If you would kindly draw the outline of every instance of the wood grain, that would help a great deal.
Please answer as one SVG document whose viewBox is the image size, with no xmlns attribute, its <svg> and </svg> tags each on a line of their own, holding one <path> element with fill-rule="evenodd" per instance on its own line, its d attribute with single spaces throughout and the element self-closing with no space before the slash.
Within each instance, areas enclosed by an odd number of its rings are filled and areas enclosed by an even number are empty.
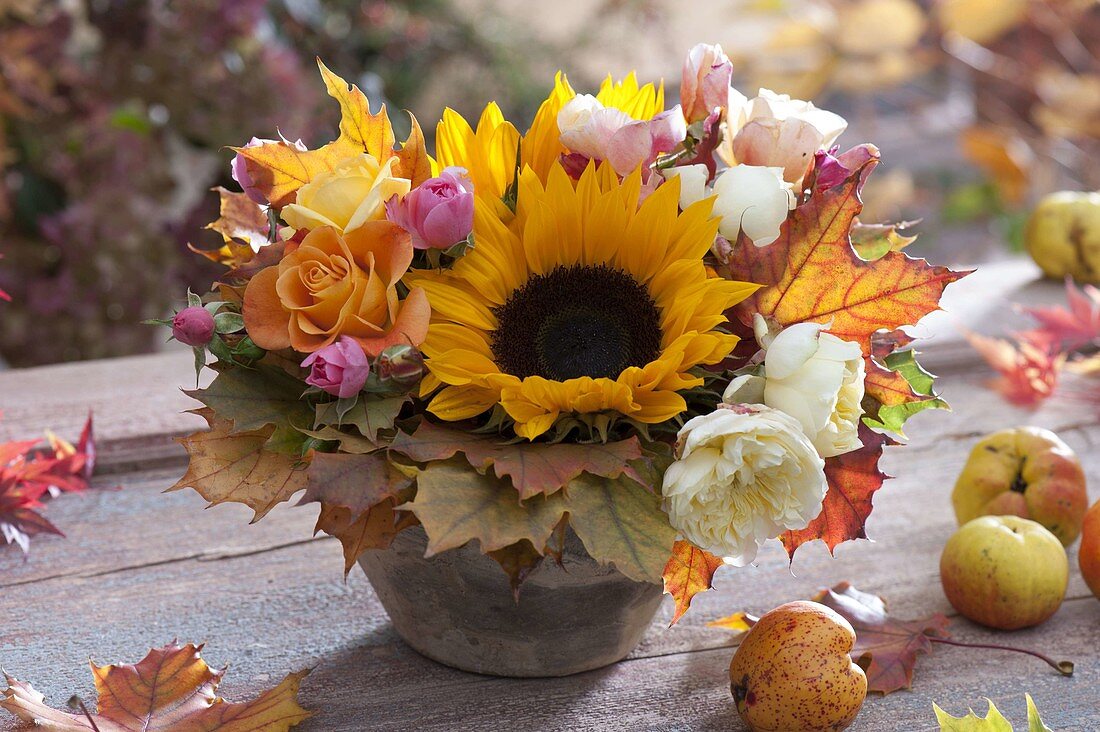
<svg viewBox="0 0 1100 732">
<path fill-rule="evenodd" d="M 241 505 L 207 509 L 193 492 L 161 493 L 183 470 L 172 437 L 195 428 L 195 419 L 178 413 L 191 405 L 175 388 L 194 377 L 185 353 L 0 374 L 0 438 L 31 435 L 50 425 L 63 434 L 78 431 L 85 409 L 95 408 L 107 474 L 97 478 L 95 491 L 52 501 L 47 512 L 69 538 L 40 538 L 26 561 L 14 550 L 0 550 L 0 664 L 62 706 L 73 692 L 94 699 L 87 662 L 137 661 L 148 648 L 174 639 L 208 642 L 205 656 L 213 664 L 232 663 L 222 692 L 231 700 L 245 698 L 303 666 L 317 666 L 301 692 L 304 705 L 319 712 L 302 730 L 739 730 L 725 675 L 735 638 L 705 622 L 742 609 L 758 613 L 844 579 L 888 598 L 893 612 L 905 618 L 950 611 L 938 582 L 938 554 L 955 525 L 948 498 L 955 477 L 977 435 L 1012 424 L 1035 423 L 1058 430 L 1084 459 L 1094 501 L 1100 497 L 1100 431 L 1095 411 L 1056 400 L 1033 414 L 1011 409 L 979 384 L 986 377 L 944 319 L 926 353 L 947 374 L 940 385 L 955 411 L 921 413 L 911 423 L 912 445 L 888 451 L 883 466 L 895 476 L 877 496 L 867 531 L 874 541 L 843 544 L 833 559 L 819 542 L 801 549 L 792 568 L 778 545 L 767 548 L 754 568 L 720 571 L 716 590 L 699 596 L 682 623 L 669 631 L 670 602 L 630 659 L 611 668 L 562 680 L 514 681 L 458 673 L 421 658 L 399 640 L 358 568 L 345 583 L 338 543 L 310 537 L 317 509 L 280 507 L 256 525 L 246 525 L 251 513 Z M 988 696 L 1017 724 L 1023 722 L 1023 693 L 1030 690 L 1052 729 L 1100 730 L 1100 603 L 1087 592 L 1074 563 L 1068 600 L 1053 620 L 1034 630 L 998 635 L 957 618 L 952 628 L 959 639 L 1029 646 L 1078 663 L 1075 678 L 1063 679 L 1033 659 L 1013 654 L 942 647 L 919 663 L 913 691 L 869 700 L 852 730 L 933 730 L 932 700 L 958 715 Z M 998 278 L 980 280 L 961 301 L 962 320 L 988 333 L 997 331 Z M 1059 299 L 1058 286 L 1030 284 L 1028 267 L 1001 272 L 1000 283 L 1018 283 L 1032 303 Z M 0 730 L 16 729 L 5 714 Z"/>
</svg>

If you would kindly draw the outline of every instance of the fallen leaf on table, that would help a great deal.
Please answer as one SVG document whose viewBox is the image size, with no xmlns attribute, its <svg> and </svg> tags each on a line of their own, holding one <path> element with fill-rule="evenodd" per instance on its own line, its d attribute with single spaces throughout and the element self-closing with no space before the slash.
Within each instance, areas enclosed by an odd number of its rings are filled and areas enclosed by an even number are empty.
<svg viewBox="0 0 1100 732">
<path fill-rule="evenodd" d="M 85 732 L 96 729 L 102 732 L 136 732 L 156 729 L 160 732 L 197 732 L 205 730 L 227 732 L 284 732 L 312 715 L 298 704 L 297 696 L 301 680 L 308 675 L 309 670 L 288 674 L 280 684 L 246 703 L 229 702 L 215 694 L 226 670 L 212 671 L 200 656 L 201 646 L 190 644 L 182 646 L 173 643 L 163 648 L 153 649 L 136 665 L 91 666 L 98 697 L 97 712 L 91 715 L 64 713 L 44 704 L 44 697 L 29 684 L 6 675 L 8 687 L 3 693 L 0 707 L 38 728 L 55 732 Z"/>
<path fill-rule="evenodd" d="M 889 616 L 883 598 L 858 590 L 847 583 L 842 583 L 833 588 L 820 592 L 812 599 L 835 610 L 851 623 L 856 633 L 856 641 L 851 653 L 854 660 L 864 667 L 868 681 L 868 690 L 885 694 L 911 686 L 914 668 L 919 654 L 932 652 L 932 638 L 947 638 L 949 619 L 940 613 L 926 619 L 911 621 L 898 620 Z"/>
<path fill-rule="evenodd" d="M 26 554 L 31 536 L 47 533 L 63 536 L 62 532 L 38 512 L 47 500 L 65 492 L 79 492 L 85 490 L 95 466 L 95 449 L 91 415 L 89 415 L 79 441 L 75 446 L 47 431 L 48 446 L 41 446 L 41 440 L 0 443 L 0 536 L 5 544 L 17 544 Z"/>
<path fill-rule="evenodd" d="M 940 732 L 1014 732 L 1011 724 L 1000 712 L 991 700 L 987 699 L 989 707 L 985 718 L 979 717 L 970 709 L 966 717 L 957 718 L 947 713 L 936 704 L 932 704 L 940 727 Z M 1028 732 L 1053 732 L 1042 721 L 1030 694 L 1026 694 L 1028 714 Z"/>
<path fill-rule="evenodd" d="M 1052 395 L 1057 384 L 1059 373 L 1066 362 L 1066 355 L 1058 350 L 1055 344 L 1033 342 L 1029 340 L 1008 340 L 967 333 L 966 337 L 975 349 L 1000 376 L 988 382 L 990 386 L 1011 403 L 1027 407 L 1035 407 Z"/>
</svg>

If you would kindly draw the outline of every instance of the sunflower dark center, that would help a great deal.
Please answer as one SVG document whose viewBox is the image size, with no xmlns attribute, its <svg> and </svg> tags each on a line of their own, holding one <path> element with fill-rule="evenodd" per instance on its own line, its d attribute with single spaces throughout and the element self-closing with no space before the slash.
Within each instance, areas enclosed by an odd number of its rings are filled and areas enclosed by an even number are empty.
<svg viewBox="0 0 1100 732">
<path fill-rule="evenodd" d="M 585 376 L 615 378 L 627 367 L 644 365 L 659 356 L 661 339 L 660 314 L 646 287 L 625 272 L 603 265 L 574 265 L 555 269 L 546 274 L 533 276 L 501 306 L 494 310 L 499 325 L 492 335 L 492 348 L 496 361 L 504 372 L 520 377 L 537 376 L 559 381 Z"/>
</svg>

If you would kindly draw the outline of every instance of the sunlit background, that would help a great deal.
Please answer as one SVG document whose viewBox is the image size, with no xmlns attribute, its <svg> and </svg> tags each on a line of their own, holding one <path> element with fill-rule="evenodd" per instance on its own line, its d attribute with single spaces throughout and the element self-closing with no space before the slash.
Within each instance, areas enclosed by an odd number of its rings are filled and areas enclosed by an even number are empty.
<svg viewBox="0 0 1100 732">
<path fill-rule="evenodd" d="M 1095 0 L 556 0 L 548 3 L 495 0 L 0 0 L 0 287 L 13 297 L 0 310 L 0 362 L 12 367 L 146 352 L 158 348 L 162 333 L 139 322 L 169 312 L 174 294 L 210 281 L 212 273 L 187 245 L 212 246 L 219 238 L 202 227 L 216 216 L 215 185 L 231 186 L 226 146 L 281 133 L 314 146 L 335 137 L 337 107 L 324 99 L 314 57 L 363 88 L 371 100 L 414 112 L 430 136 L 445 102 L 473 118 L 493 98 L 522 130 L 561 67 L 577 89 L 591 90 L 607 72 L 665 79 L 670 99 L 678 90 L 683 53 L 698 41 L 719 42 L 736 63 L 738 87 L 751 96 L 761 86 L 811 100 L 850 119 L 844 147 L 871 140 L 882 149 L 884 162 L 865 191 L 865 222 L 915 220 L 921 237 L 907 252 L 965 265 L 1017 255 L 1026 211 L 1042 194 L 1059 189 L 1094 190 L 1100 185 L 1100 8 Z"/>
</svg>

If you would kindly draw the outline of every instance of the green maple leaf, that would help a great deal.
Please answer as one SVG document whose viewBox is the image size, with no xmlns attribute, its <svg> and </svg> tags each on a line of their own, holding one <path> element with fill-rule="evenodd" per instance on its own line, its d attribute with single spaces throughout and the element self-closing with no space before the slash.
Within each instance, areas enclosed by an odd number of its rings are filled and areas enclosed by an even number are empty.
<svg viewBox="0 0 1100 732">
<path fill-rule="evenodd" d="M 304 384 L 280 369 L 262 366 L 254 369 L 233 368 L 220 372 L 208 388 L 184 392 L 211 408 L 222 419 L 231 421 L 234 433 L 257 430 L 271 425 L 280 426 L 308 425 L 313 417 L 310 407 L 301 399 Z"/>
</svg>

